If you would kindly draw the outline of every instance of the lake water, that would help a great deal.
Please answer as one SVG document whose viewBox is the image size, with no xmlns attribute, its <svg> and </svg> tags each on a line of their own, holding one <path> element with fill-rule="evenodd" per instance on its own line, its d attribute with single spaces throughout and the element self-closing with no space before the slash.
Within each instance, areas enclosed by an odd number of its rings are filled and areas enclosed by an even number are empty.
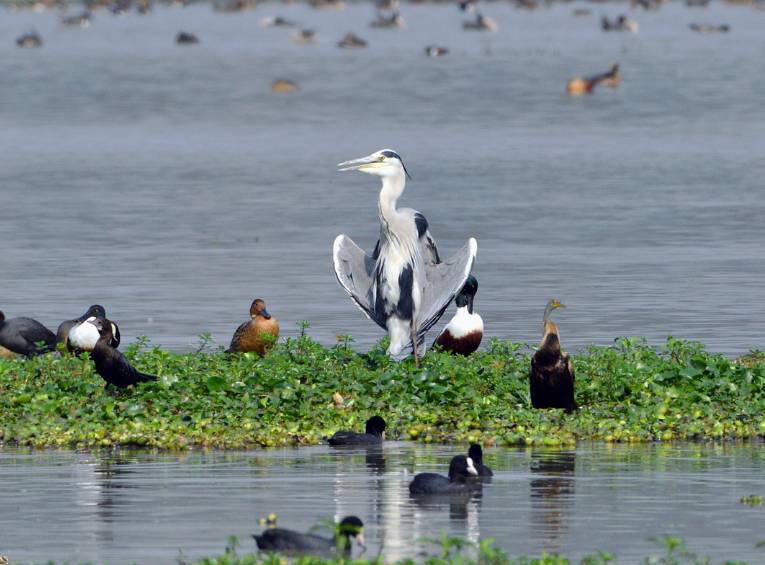
<svg viewBox="0 0 765 565">
<path fill-rule="evenodd" d="M 496 35 L 461 31 L 462 14 L 453 6 L 403 6 L 408 27 L 402 31 L 370 30 L 371 5 L 354 5 L 341 12 L 317 12 L 303 5 L 266 4 L 256 10 L 233 15 L 216 14 L 206 4 L 179 9 L 157 7 L 151 16 L 95 14 L 90 29 L 64 28 L 55 13 L 0 13 L 0 242 L 0 308 L 9 316 L 30 315 L 53 327 L 98 302 L 119 323 L 126 343 L 141 334 L 164 347 L 188 351 L 204 331 L 225 346 L 255 297 L 264 297 L 287 335 L 295 335 L 298 320 L 311 321 L 311 336 L 330 345 L 338 334 L 353 334 L 360 349 L 367 349 L 382 333 L 359 313 L 336 283 L 331 266 L 331 242 L 342 231 L 370 250 L 377 236 L 377 179 L 358 173 L 336 173 L 335 164 L 388 146 L 398 149 L 413 177 L 401 202 L 426 214 L 443 254 L 450 255 L 471 235 L 479 240 L 477 309 L 485 319 L 487 336 L 536 342 L 545 301 L 555 295 L 569 306 L 557 316 L 565 345 L 572 349 L 626 335 L 643 335 L 658 344 L 669 334 L 704 341 L 711 349 L 733 354 L 761 346 L 765 313 L 765 210 L 764 11 L 714 2 L 708 9 L 688 9 L 676 1 L 656 12 L 629 12 L 642 26 L 637 35 L 600 32 L 599 17 L 627 10 L 625 4 L 592 4 L 593 16 L 575 19 L 570 2 L 531 12 L 492 2 L 484 9 L 501 27 Z M 605 71 L 615 61 L 623 67 L 622 87 L 573 100 L 564 93 L 567 78 Z M 260 18 L 278 13 L 317 30 L 316 46 L 293 44 L 289 30 L 260 28 Z M 732 33 L 708 37 L 688 31 L 690 22 L 729 23 Z M 34 27 L 45 39 L 41 50 L 18 50 L 13 39 Z M 368 50 L 345 51 L 334 44 L 351 29 L 370 41 Z M 276 78 L 292 78 L 302 89 L 289 97 L 269 91 Z M 425 58 L 422 48 L 431 43 L 446 45 L 452 52 L 442 60 Z M 199 35 L 199 46 L 176 47 L 173 36 L 182 29 Z"/>
<path fill-rule="evenodd" d="M 765 493 L 765 462 L 761 446 L 592 446 L 570 451 L 485 450 L 485 462 L 495 470 L 494 480 L 483 488 L 481 497 L 466 501 L 419 503 L 410 499 L 407 486 L 414 472 L 445 472 L 451 456 L 460 448 L 389 443 L 381 451 L 334 451 L 327 446 L 254 452 L 154 454 L 140 452 L 86 453 L 0 449 L 0 484 L 3 510 L 0 514 L 0 553 L 20 562 L 55 561 L 171 564 L 181 551 L 190 558 L 222 553 L 230 535 L 239 536 L 241 553 L 256 550 L 250 535 L 262 529 L 257 520 L 275 511 L 280 526 L 307 530 L 325 521 L 355 513 L 366 523 L 367 556 L 383 555 L 390 560 L 437 551 L 427 540 L 448 533 L 475 541 L 490 537 L 512 555 L 556 551 L 576 558 L 599 549 L 614 552 L 621 563 L 636 563 L 645 556 L 662 553 L 650 539 L 668 534 L 682 536 L 693 551 L 713 557 L 715 562 L 735 558 L 755 564 L 765 561 L 765 549 L 754 547 L 763 537 L 765 520 L 762 507 L 749 507 L 738 502 L 742 496 Z"/>
</svg>

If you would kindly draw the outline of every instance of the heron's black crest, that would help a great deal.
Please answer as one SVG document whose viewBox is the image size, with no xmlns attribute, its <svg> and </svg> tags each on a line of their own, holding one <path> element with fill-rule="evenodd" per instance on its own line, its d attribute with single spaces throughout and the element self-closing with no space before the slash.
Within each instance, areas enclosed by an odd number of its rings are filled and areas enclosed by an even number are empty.
<svg viewBox="0 0 765 565">
<path fill-rule="evenodd" d="M 401 158 L 395 151 L 389 150 L 382 151 L 382 155 L 388 158 L 393 158 L 398 159 L 401 163 L 405 173 L 406 177 L 410 179 L 412 178 L 403 162 Z"/>
</svg>

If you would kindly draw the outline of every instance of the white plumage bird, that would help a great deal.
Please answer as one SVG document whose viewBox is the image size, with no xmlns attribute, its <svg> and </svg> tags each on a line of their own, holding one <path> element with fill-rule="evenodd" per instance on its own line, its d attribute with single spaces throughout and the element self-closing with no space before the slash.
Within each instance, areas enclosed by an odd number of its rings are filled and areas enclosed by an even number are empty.
<svg viewBox="0 0 765 565">
<path fill-rule="evenodd" d="M 409 208 L 397 208 L 396 203 L 403 193 L 408 173 L 399 155 L 394 150 L 384 149 L 362 158 L 344 162 L 338 165 L 341 171 L 357 170 L 381 177 L 382 187 L 379 196 L 380 238 L 372 255 L 367 254 L 344 233 L 336 237 L 333 248 L 334 267 L 338 281 L 361 310 L 372 320 L 388 332 L 390 339 L 388 354 L 397 359 L 405 357 L 404 349 L 411 347 L 417 364 L 421 347 L 427 332 L 438 320 L 464 284 L 471 271 L 477 251 L 477 242 L 473 237 L 450 259 L 442 261 L 428 227 L 428 222 L 420 212 Z"/>
</svg>

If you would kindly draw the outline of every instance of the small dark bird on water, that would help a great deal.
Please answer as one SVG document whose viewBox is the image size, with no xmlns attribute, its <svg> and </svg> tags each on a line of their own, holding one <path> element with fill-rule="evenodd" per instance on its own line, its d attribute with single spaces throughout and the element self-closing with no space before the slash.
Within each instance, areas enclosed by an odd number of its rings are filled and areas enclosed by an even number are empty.
<svg viewBox="0 0 765 565">
<path fill-rule="evenodd" d="M 341 48 L 363 48 L 367 47 L 367 42 L 353 33 L 350 32 L 345 35 L 337 45 Z"/>
<path fill-rule="evenodd" d="M 37 32 L 33 31 L 16 38 L 16 42 L 17 46 L 21 48 L 38 48 L 42 46 L 43 42 L 41 36 Z"/>
<path fill-rule="evenodd" d="M 473 462 L 478 472 L 478 476 L 484 478 L 493 476 L 493 471 L 487 466 L 483 464 L 483 452 L 481 446 L 478 444 L 471 444 L 468 452 L 468 456 Z"/>
<path fill-rule="evenodd" d="M 346 430 L 337 432 L 327 440 L 331 446 L 371 445 L 380 444 L 384 439 L 385 435 L 386 423 L 381 416 L 373 416 L 366 421 L 365 429 L 365 433 L 360 433 Z"/>
<path fill-rule="evenodd" d="M 262 534 L 253 536 L 259 549 L 265 551 L 307 553 L 329 555 L 339 550 L 346 555 L 350 555 L 352 547 L 351 539 L 355 539 L 360 546 L 364 546 L 363 530 L 364 526 L 363 522 L 356 516 L 347 516 L 336 527 L 336 532 L 333 537 L 327 538 L 312 534 L 306 534 L 283 528 L 272 527 L 265 530 Z"/>
<path fill-rule="evenodd" d="M 554 310 L 566 307 L 558 299 L 552 299 L 547 304 L 543 318 L 543 336 L 538 349 L 531 360 L 530 384 L 531 403 L 534 408 L 562 408 L 569 412 L 578 409 L 574 396 L 574 369 L 568 354 L 561 349 L 558 327 L 549 319 Z"/>
<path fill-rule="evenodd" d="M 468 355 L 476 351 L 480 345 L 482 339 L 484 327 L 482 317 L 473 311 L 474 298 L 478 287 L 477 279 L 473 276 L 469 275 L 459 294 L 455 297 L 456 313 L 436 339 L 434 345 L 449 353 L 464 355 Z"/>
<path fill-rule="evenodd" d="M 198 44 L 199 40 L 197 36 L 188 32 L 182 31 L 177 34 L 176 39 L 176 43 L 180 45 L 185 45 Z"/>
<path fill-rule="evenodd" d="M 94 325 L 100 336 L 91 354 L 97 373 L 108 383 L 122 389 L 138 383 L 156 381 L 156 376 L 142 373 L 131 366 L 123 354 L 111 345 L 115 335 L 119 332 L 116 324 L 105 318 L 94 318 L 82 323 Z"/>
<path fill-rule="evenodd" d="M 425 47 L 425 54 L 430 57 L 439 57 L 447 55 L 449 51 L 448 48 L 434 45 L 430 45 Z"/>
<path fill-rule="evenodd" d="M 706 24 L 692 23 L 688 25 L 690 29 L 695 32 L 704 34 L 721 33 L 726 33 L 730 31 L 730 26 L 726 24 Z"/>
<path fill-rule="evenodd" d="M 92 317 L 106 317 L 104 306 L 97 305 L 91 305 L 84 314 L 77 318 L 62 322 L 58 327 L 56 334 L 56 343 L 58 348 L 62 344 L 67 346 L 70 351 L 74 351 L 74 347 L 70 348 L 69 339 L 70 333 L 72 329 L 88 319 Z M 95 340 L 92 345 L 95 346 Z M 97 336 L 97 332 L 93 333 Z M 92 349 L 91 346 L 88 350 Z"/>
<path fill-rule="evenodd" d="M 25 317 L 15 318 L 6 320 L 4 313 L 0 310 L 0 346 L 12 352 L 29 357 L 40 355 L 55 350 L 56 337 L 53 332 L 36 320 Z"/>
<path fill-rule="evenodd" d="M 478 477 L 478 472 L 471 458 L 463 455 L 458 455 L 451 460 L 448 477 L 433 473 L 418 473 L 409 486 L 410 494 L 417 495 L 458 494 L 471 492 L 480 488 L 480 482 L 470 482 L 469 477 Z"/>
</svg>

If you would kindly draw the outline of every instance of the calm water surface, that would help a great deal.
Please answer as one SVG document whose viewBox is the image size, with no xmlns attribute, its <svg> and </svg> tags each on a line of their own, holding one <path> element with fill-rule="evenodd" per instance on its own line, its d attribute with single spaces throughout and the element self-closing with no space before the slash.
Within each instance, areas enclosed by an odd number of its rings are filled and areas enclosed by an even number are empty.
<svg viewBox="0 0 765 565">
<path fill-rule="evenodd" d="M 485 318 L 488 336 L 536 342 L 544 302 L 557 295 L 570 307 L 558 317 L 563 337 L 570 349 L 636 334 L 660 343 L 668 334 L 702 340 L 713 349 L 734 354 L 763 344 L 764 286 L 765 68 L 765 11 L 723 5 L 691 10 L 676 2 L 656 12 L 635 12 L 640 34 L 602 34 L 597 18 L 626 10 L 625 5 L 593 5 L 593 17 L 573 18 L 571 3 L 529 12 L 494 3 L 484 10 L 499 22 L 498 34 L 462 33 L 460 12 L 453 6 L 405 6 L 406 30 L 370 30 L 371 5 L 354 5 L 342 12 L 315 12 L 302 5 L 269 5 L 238 15 L 217 15 L 205 4 L 179 10 L 157 8 L 152 16 L 95 14 L 91 29 L 65 29 L 55 13 L 0 13 L 0 308 L 10 316 L 31 315 L 52 326 L 96 302 L 105 304 L 127 339 L 146 334 L 157 344 L 184 351 L 205 331 L 225 345 L 254 297 L 264 297 L 287 335 L 295 335 L 297 320 L 310 320 L 314 338 L 330 345 L 338 334 L 352 334 L 362 350 L 382 336 L 355 308 L 333 279 L 331 241 L 343 231 L 370 250 L 377 236 L 376 200 L 378 180 L 359 173 L 336 174 L 334 164 L 385 147 L 398 148 L 413 176 L 401 203 L 424 211 L 443 253 L 449 255 L 471 235 L 479 239 L 477 307 Z M 603 71 L 616 61 L 623 67 L 623 87 L 574 100 L 563 93 L 568 77 Z M 260 18 L 278 13 L 318 30 L 316 46 L 297 46 L 285 30 L 259 28 Z M 689 32 L 688 22 L 728 22 L 733 33 L 713 37 Z M 335 48 L 335 42 L 350 29 L 367 38 L 370 48 L 351 52 Z M 39 50 L 17 50 L 12 39 L 33 27 L 45 37 Z M 269 86 L 276 77 L 296 80 L 302 91 L 292 96 L 274 95 Z M 180 29 L 198 34 L 202 44 L 182 49 L 172 41 Z M 425 44 L 448 45 L 451 55 L 434 61 L 422 55 Z"/>
<path fill-rule="evenodd" d="M 230 535 L 240 536 L 242 551 L 255 551 L 251 534 L 262 529 L 257 519 L 276 511 L 279 525 L 307 530 L 326 520 L 356 513 L 366 523 L 367 553 L 393 559 L 436 551 L 424 538 L 435 538 L 445 532 L 478 541 L 489 536 L 512 555 L 556 551 L 578 557 L 600 548 L 616 553 L 620 563 L 633 563 L 658 550 L 649 538 L 671 534 L 682 536 L 693 550 L 719 560 L 735 558 L 762 564 L 765 550 L 753 547 L 763 536 L 763 510 L 739 504 L 740 497 L 765 492 L 765 461 L 761 446 L 747 447 L 664 446 L 579 448 L 575 451 L 486 450 L 486 462 L 496 470 L 492 483 L 483 488 L 482 497 L 464 501 L 419 503 L 410 499 L 407 486 L 413 472 L 444 471 L 457 447 L 429 447 L 392 442 L 381 451 L 333 451 L 327 447 L 250 452 L 169 454 L 41 452 L 0 449 L 0 485 L 3 509 L 0 513 L 0 552 L 18 561 L 93 561 L 113 563 L 173 563 L 180 549 L 189 558 L 221 553 Z"/>
</svg>

